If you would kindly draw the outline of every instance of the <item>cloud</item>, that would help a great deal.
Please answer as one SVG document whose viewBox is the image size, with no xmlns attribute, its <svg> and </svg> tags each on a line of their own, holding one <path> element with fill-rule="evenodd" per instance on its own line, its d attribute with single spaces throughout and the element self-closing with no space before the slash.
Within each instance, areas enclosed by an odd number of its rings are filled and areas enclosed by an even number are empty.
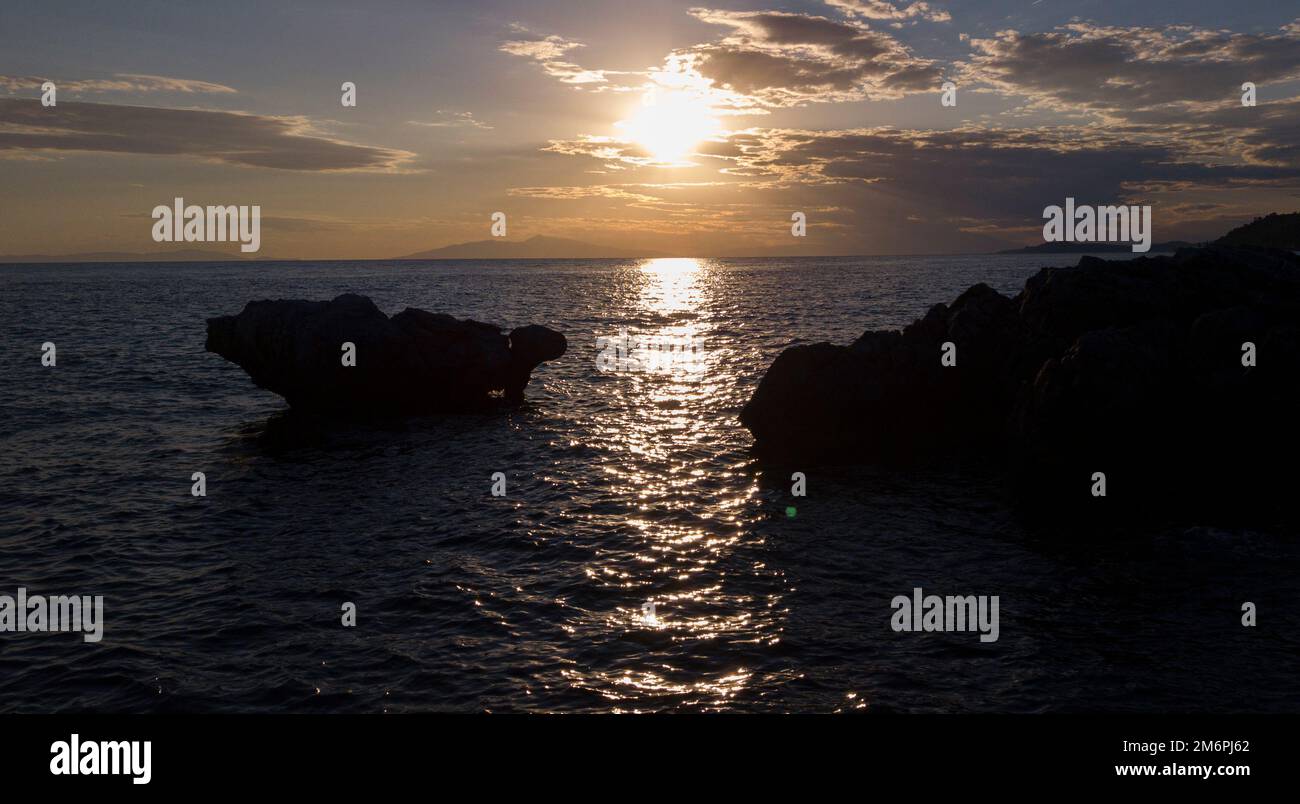
<svg viewBox="0 0 1300 804">
<path fill-rule="evenodd" d="M 461 128 L 465 127 L 491 130 L 492 126 L 486 124 L 474 118 L 472 112 L 463 112 L 444 110 L 435 110 L 435 120 L 429 121 L 423 121 L 409 120 L 406 124 L 424 127 L 437 128 Z"/>
<path fill-rule="evenodd" d="M 942 72 L 934 62 L 916 57 L 891 35 L 872 30 L 862 23 L 786 12 L 742 12 L 696 8 L 690 12 L 703 22 L 730 27 L 732 32 L 718 42 L 700 45 L 676 52 L 677 57 L 691 59 L 694 69 L 719 87 L 735 91 L 759 105 L 769 107 L 790 107 L 812 102 L 830 102 L 901 97 L 907 93 L 934 90 L 942 80 Z"/>
<path fill-rule="evenodd" d="M 1256 164 L 1220 165 L 1188 159 L 1176 134 L 1161 142 L 1136 140 L 1100 127 L 1063 126 L 1031 129 L 966 128 L 944 131 L 917 131 L 877 128 L 846 131 L 758 130 L 743 134 L 727 172 L 738 176 L 817 185 L 828 201 L 836 199 L 848 188 L 856 187 L 846 205 L 859 209 L 879 208 L 884 198 L 888 208 L 899 212 L 916 210 L 928 221 L 950 220 L 963 231 L 989 233 L 1012 237 L 1041 225 L 1040 212 L 1044 206 L 1073 196 L 1082 203 L 1151 203 L 1158 229 L 1165 230 L 1205 213 L 1190 207 L 1184 193 L 1295 185 L 1300 173 L 1297 167 Z"/>
<path fill-rule="evenodd" d="M 11 92 L 25 91 L 29 90 L 38 92 L 45 81 L 52 81 L 60 92 L 78 93 L 87 92 L 116 92 L 139 93 L 155 92 L 196 93 L 237 93 L 235 89 L 225 85 L 203 81 L 143 74 L 117 73 L 113 79 L 91 79 L 69 80 L 29 76 L 0 76 L 0 86 Z"/>
<path fill-rule="evenodd" d="M 752 200 L 756 191 L 770 191 L 785 199 L 805 190 L 823 203 L 858 212 L 841 214 L 846 222 L 882 209 L 901 226 L 908 214 L 928 222 L 927 237 L 945 237 L 944 230 L 1023 240 L 1041 230 L 1041 209 L 1070 195 L 1085 203 L 1151 203 L 1160 232 L 1206 217 L 1216 209 L 1188 194 L 1293 186 L 1300 178 L 1300 168 L 1277 164 L 1219 164 L 1194 158 L 1181 132 L 1171 131 L 1159 140 L 1143 129 L 1141 138 L 1105 126 L 1071 126 L 1001 129 L 972 126 L 953 130 L 921 131 L 885 127 L 831 131 L 756 128 L 732 133 L 699 149 L 699 158 L 720 165 L 723 183 L 708 182 L 699 194 L 685 191 L 684 199 L 698 204 L 703 196 L 716 198 L 720 187 L 739 189 Z M 549 151 L 621 164 L 632 176 L 647 163 L 634 144 L 587 138 L 550 143 Z M 530 188 L 523 194 L 548 198 L 621 197 L 624 191 L 658 195 L 645 185 L 624 183 L 616 194 L 569 188 Z M 898 237 L 897 248 L 912 248 L 903 231 L 884 233 L 875 222 L 872 237 Z M 1297 110 L 1278 110 L 1279 118 Z"/>
<path fill-rule="evenodd" d="M 713 181 L 606 184 L 597 185 L 520 187 L 509 189 L 508 194 L 512 196 L 556 200 L 574 200 L 590 198 L 605 198 L 647 205 L 670 206 L 688 206 L 684 203 L 667 201 L 661 195 L 670 192 L 688 192 L 698 190 L 726 187 L 729 183 Z"/>
<path fill-rule="evenodd" d="M 25 152 L 72 151 L 188 157 L 236 165 L 300 171 L 394 171 L 415 155 L 408 152 L 351 143 L 314 134 L 309 121 L 303 117 L 274 117 L 232 112 L 66 102 L 46 108 L 37 99 L 0 99 L 0 152 Z"/>
<path fill-rule="evenodd" d="M 1300 168 L 1300 97 L 1283 100 L 1273 100 L 1256 107 L 1243 107 L 1238 103 L 1198 109 L 1174 116 L 1167 113 L 1133 114 L 1134 123 L 1115 127 L 1134 136 L 1156 136 L 1176 139 L 1188 157 L 1206 162 Z"/>
<path fill-rule="evenodd" d="M 628 140 L 605 136 L 585 135 L 576 139 L 550 141 L 543 151 L 571 156 L 585 156 L 604 161 L 608 169 L 620 170 L 627 166 L 650 166 L 657 163 L 652 154 L 641 146 Z"/>
<path fill-rule="evenodd" d="M 516 24 L 512 30 L 529 38 L 506 41 L 499 46 L 499 50 L 517 56 L 529 59 L 540 65 L 546 74 L 564 83 L 576 85 L 599 84 L 608 81 L 605 71 L 584 69 L 564 58 L 571 50 L 586 46 L 581 43 L 568 40 L 556 35 L 538 36 Z"/>
<path fill-rule="evenodd" d="M 951 15 L 944 9 L 935 10 L 926 2 L 914 2 L 905 7 L 897 6 L 886 0 L 825 0 L 827 5 L 841 9 L 847 14 L 870 19 L 889 20 L 915 20 L 920 19 L 933 22 L 951 22 Z"/>
<path fill-rule="evenodd" d="M 1104 123 L 1109 131 L 1136 141 L 1166 143 L 1182 160 L 1210 164 L 1300 167 L 1300 103 L 1295 99 L 1266 99 L 1267 86 L 1300 78 L 1300 25 L 1293 23 L 1275 33 L 1243 34 L 1185 26 L 1117 28 L 1078 22 L 1050 32 L 1024 34 L 1013 31 L 999 31 L 993 38 L 972 40 L 973 58 L 959 70 L 962 82 L 987 86 L 1000 93 L 1028 97 L 1031 107 L 1060 114 L 1081 114 Z M 1256 107 L 1243 107 L 1240 101 L 1244 81 L 1259 85 L 1261 96 Z"/>
<path fill-rule="evenodd" d="M 931 187 L 959 182 L 985 182 L 1009 186 L 1056 185 L 1079 188 L 1078 194 L 1118 195 L 1129 181 L 1197 181 L 1205 185 L 1300 178 L 1300 169 L 1279 165 L 1253 164 L 1219 165 L 1188 159 L 1177 133 L 1162 141 L 1128 138 L 1125 133 L 1094 126 L 1063 126 L 1017 129 L 973 127 L 928 131 L 882 128 L 830 131 L 767 129 L 742 132 L 735 147 L 739 155 L 730 158 L 738 170 L 753 175 L 775 175 L 789 180 L 880 181 Z M 982 185 L 978 193 L 962 193 L 982 202 L 990 197 Z"/>
<path fill-rule="evenodd" d="M 660 200 L 654 196 L 629 191 L 626 187 L 637 187 L 641 185 L 590 185 L 583 186 L 518 187 L 508 190 L 509 196 L 535 198 L 550 200 L 573 200 L 587 198 L 604 198 L 626 201 L 655 202 Z"/>
<path fill-rule="evenodd" d="M 633 71 L 582 68 L 566 59 L 568 53 L 583 44 L 554 35 L 503 42 L 500 50 L 535 61 L 549 75 L 582 90 L 636 92 L 653 88 L 691 94 L 718 114 L 762 114 L 771 109 L 825 102 L 896 98 L 912 92 L 935 90 L 943 77 L 936 63 L 913 56 L 899 41 L 856 20 L 838 21 L 815 15 L 772 11 L 749 12 L 694 8 L 689 13 L 701 21 L 731 29 L 718 40 L 671 51 L 659 67 Z M 527 32 L 517 25 L 515 32 Z"/>
<path fill-rule="evenodd" d="M 1300 27 L 1293 23 L 1275 34 L 1244 34 L 1182 26 L 1157 27 L 1111 27 L 1079 22 L 1049 32 L 1027 33 L 1005 30 L 988 39 L 972 39 L 973 56 L 962 72 L 963 82 L 983 84 L 1004 93 L 1028 96 L 1042 106 L 1056 110 L 1084 110 L 1123 120 L 1152 107 L 1167 106 L 1182 115 L 1205 104 L 1239 101 L 1243 82 L 1265 83 L 1300 78 Z"/>
<path fill-rule="evenodd" d="M 727 157 L 735 158 L 741 155 L 735 143 L 744 138 L 744 134 L 722 133 L 717 138 L 702 141 L 678 160 L 666 162 L 653 154 L 642 145 L 630 139 L 607 136 L 584 135 L 573 139 L 551 140 L 541 151 L 569 156 L 586 157 L 603 162 L 603 167 L 610 172 L 639 168 L 684 167 L 700 165 L 699 158 Z M 689 182 L 678 186 L 694 185 L 699 187 L 700 182 Z M 656 186 L 669 186 L 661 183 Z"/>
</svg>

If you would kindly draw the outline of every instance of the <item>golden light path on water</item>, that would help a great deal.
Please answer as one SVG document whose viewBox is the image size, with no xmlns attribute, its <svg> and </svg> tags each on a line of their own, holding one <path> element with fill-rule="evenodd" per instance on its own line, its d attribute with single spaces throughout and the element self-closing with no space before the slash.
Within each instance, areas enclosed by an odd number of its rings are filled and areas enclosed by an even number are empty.
<svg viewBox="0 0 1300 804">
<path fill-rule="evenodd" d="M 637 295 L 629 294 L 628 335 L 652 347 L 639 351 L 640 365 L 617 376 L 621 402 L 608 407 L 597 427 L 598 439 L 615 456 L 602 467 L 611 488 L 622 489 L 631 506 L 618 528 L 629 537 L 619 547 L 608 546 L 586 570 L 589 580 L 634 592 L 640 603 L 600 613 L 599 630 L 633 642 L 635 658 L 618 667 L 588 667 L 567 672 L 569 683 L 600 695 L 619 711 L 645 711 L 666 708 L 723 708 L 749 685 L 755 671 L 745 663 L 745 655 L 779 642 L 781 594 L 768 592 L 782 586 L 761 563 L 735 555 L 743 540 L 760 538 L 749 532 L 742 514 L 759 492 L 753 473 L 736 461 L 720 465 L 720 454 L 737 424 L 713 413 L 721 404 L 734 404 L 735 382 L 725 363 L 729 346 L 712 337 L 719 323 L 711 310 L 721 306 L 713 296 L 716 269 L 700 259 L 648 259 L 626 278 Z"/>
</svg>

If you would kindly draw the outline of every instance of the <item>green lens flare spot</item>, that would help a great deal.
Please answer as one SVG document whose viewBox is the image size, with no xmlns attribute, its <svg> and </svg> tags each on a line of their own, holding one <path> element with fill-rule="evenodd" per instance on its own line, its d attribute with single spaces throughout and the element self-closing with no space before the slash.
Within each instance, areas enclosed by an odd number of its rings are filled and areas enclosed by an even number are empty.
<svg viewBox="0 0 1300 804">
<path fill-rule="evenodd" d="M 797 513 L 797 509 L 793 506 L 788 506 L 785 510 L 786 516 L 789 518 L 795 518 Z"/>
</svg>

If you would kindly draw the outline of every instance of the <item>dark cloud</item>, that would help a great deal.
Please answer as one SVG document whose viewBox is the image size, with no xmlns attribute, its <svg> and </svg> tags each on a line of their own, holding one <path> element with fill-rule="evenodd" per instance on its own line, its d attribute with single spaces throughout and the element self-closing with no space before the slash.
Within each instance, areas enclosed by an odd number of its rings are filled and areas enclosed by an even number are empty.
<svg viewBox="0 0 1300 804">
<path fill-rule="evenodd" d="M 1200 160 L 1263 165 L 1300 167 L 1300 97 L 1291 99 L 1262 101 L 1256 107 L 1245 107 L 1234 101 L 1212 106 L 1204 105 L 1194 108 L 1160 107 L 1127 114 L 1129 122 L 1111 129 L 1129 136 L 1172 138 L 1187 152 Z"/>
<path fill-rule="evenodd" d="M 1067 195 L 1107 202 L 1130 195 L 1131 186 L 1155 187 L 1165 183 L 1209 187 L 1293 181 L 1300 177 L 1300 168 L 1252 164 L 1218 165 L 1187 159 L 1174 138 L 1167 142 L 1134 141 L 1093 127 L 1065 126 L 1030 129 L 961 129 L 942 131 L 915 131 L 890 129 L 820 132 L 773 130 L 750 133 L 733 159 L 736 169 L 750 175 L 778 176 L 790 181 L 859 181 L 888 184 L 933 195 L 938 203 L 961 197 L 970 205 L 1009 211 L 1051 202 L 1052 198 Z"/>
<path fill-rule="evenodd" d="M 701 72 L 722 86 L 749 95 L 766 93 L 781 106 L 786 98 L 777 98 L 770 90 L 785 91 L 792 100 L 826 89 L 845 91 L 852 90 L 861 80 L 860 69 L 818 62 L 799 57 L 731 46 L 701 46 L 693 51 L 701 57 Z"/>
<path fill-rule="evenodd" d="M 1300 26 L 1291 25 L 1274 34 L 1245 34 L 1180 26 L 1161 28 L 1124 28 L 1075 23 L 1058 30 L 1038 33 L 1000 32 L 990 39 L 972 39 L 973 57 L 963 70 L 963 81 L 988 85 L 1006 93 L 1025 95 L 1052 109 L 1095 111 L 1121 120 L 1165 104 L 1181 115 L 1201 104 L 1240 100 L 1242 82 L 1263 83 L 1300 78 Z"/>
<path fill-rule="evenodd" d="M 721 87 L 744 94 L 760 105 L 776 107 L 797 105 L 803 103 L 897 97 L 909 92 L 937 89 L 943 75 L 936 63 L 916 57 L 893 37 L 855 21 L 839 21 L 811 15 L 782 12 L 743 12 L 696 8 L 690 12 L 700 20 L 733 29 L 721 42 L 704 44 L 676 52 L 677 57 L 690 59 L 699 73 Z"/>
<path fill-rule="evenodd" d="M 299 117 L 272 117 L 230 112 L 65 102 L 45 108 L 35 99 L 0 99 L 0 151 L 75 151 L 191 157 L 238 165 L 299 171 L 392 171 L 414 155 L 408 152 L 349 143 L 313 134 L 307 119 Z"/>
</svg>

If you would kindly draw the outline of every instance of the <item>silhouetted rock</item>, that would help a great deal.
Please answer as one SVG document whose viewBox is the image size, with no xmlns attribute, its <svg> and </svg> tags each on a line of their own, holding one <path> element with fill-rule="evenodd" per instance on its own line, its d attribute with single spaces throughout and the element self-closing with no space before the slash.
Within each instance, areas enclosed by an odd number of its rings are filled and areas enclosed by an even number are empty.
<svg viewBox="0 0 1300 804">
<path fill-rule="evenodd" d="M 742 422 L 753 432 L 759 450 L 778 457 L 842 460 L 867 459 L 899 460 L 956 446 L 976 444 L 996 435 L 987 425 L 993 420 L 992 410 L 1009 405 L 1011 389 L 1000 383 L 1007 359 L 1015 360 L 1019 326 L 1012 301 L 982 284 L 970 288 L 949 307 L 940 303 L 903 331 L 867 332 L 849 348 L 824 343 L 787 349 L 774 362 L 741 415 Z M 961 340 L 957 367 L 941 367 L 939 360 L 942 343 Z"/>
<path fill-rule="evenodd" d="M 243 367 L 258 386 L 282 395 L 293 408 L 332 413 L 411 414 L 480 410 L 503 402 L 518 403 L 536 365 L 562 356 L 567 346 L 564 335 L 539 325 L 517 328 L 507 336 L 496 326 L 410 308 L 389 319 L 366 297 L 347 293 L 327 302 L 289 301 L 250 301 L 239 315 L 208 319 L 206 348 Z M 343 366 L 344 343 L 355 345 L 356 366 Z"/>
<path fill-rule="evenodd" d="M 977 452 L 1005 459 L 1024 489 L 1048 499 L 1091 499 L 1091 474 L 1106 473 L 1108 502 L 1118 496 L 1134 504 L 1207 495 L 1237 504 L 1268 493 L 1277 502 L 1291 482 L 1259 459 L 1265 453 L 1291 458 L 1300 446 L 1300 260 L 1289 252 L 1213 245 L 1165 256 L 1113 262 L 1085 256 L 1075 268 L 1044 268 L 1012 299 L 979 284 L 968 290 L 949 307 L 941 304 L 900 332 L 867 332 L 850 347 L 825 344 L 787 348 L 774 362 L 740 416 L 760 455 L 787 462 L 891 462 Z M 956 367 L 940 365 L 943 343 L 956 344 Z M 1257 366 L 1243 366 L 1244 342 L 1257 347 Z"/>
<path fill-rule="evenodd" d="M 1295 251 L 1300 249 L 1300 213 L 1272 213 L 1231 230 L 1216 242 L 1223 245 L 1268 247 Z"/>
</svg>

